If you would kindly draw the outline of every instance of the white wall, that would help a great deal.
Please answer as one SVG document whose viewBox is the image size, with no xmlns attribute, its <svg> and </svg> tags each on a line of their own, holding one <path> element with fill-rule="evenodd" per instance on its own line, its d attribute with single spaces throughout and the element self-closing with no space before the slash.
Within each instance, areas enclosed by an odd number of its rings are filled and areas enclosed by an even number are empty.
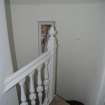
<svg viewBox="0 0 105 105">
<path fill-rule="evenodd" d="M 14 88 L 10 90 L 11 91 L 5 94 L 3 94 L 4 81 L 8 75 L 9 76 L 12 72 L 13 68 L 12 69 L 12 64 L 11 60 L 10 51 L 8 37 L 6 22 L 5 11 L 4 4 L 4 0 L 0 0 L 0 104 L 3 105 L 18 105 L 18 101 L 16 93 L 16 89 Z"/>
<path fill-rule="evenodd" d="M 56 25 L 58 32 L 57 36 L 58 38 L 59 43 L 58 58 L 58 68 L 57 89 L 57 93 L 62 96 L 63 96 L 68 99 L 76 99 L 83 102 L 87 105 L 95 105 L 100 84 L 101 78 L 103 71 L 102 67 L 103 47 L 102 45 L 104 40 L 102 39 L 104 38 L 103 33 L 103 5 L 100 3 L 83 3 L 61 4 L 30 4 L 30 5 L 23 3 L 25 4 L 12 4 L 11 7 L 13 23 L 14 33 L 14 37 L 16 49 L 16 53 L 18 65 L 20 67 L 24 65 L 36 57 L 37 57 L 38 53 L 38 44 L 37 21 L 43 19 L 47 20 L 52 20 L 56 21 Z"/>
<path fill-rule="evenodd" d="M 103 29 L 102 27 L 103 31 L 103 39 L 102 43 L 103 41 L 102 45 L 104 54 L 103 56 L 103 60 L 102 67 L 103 71 L 104 71 L 102 75 L 101 82 L 99 83 L 101 83 L 99 92 L 97 101 L 97 105 L 104 105 L 105 103 L 105 1 L 103 4 Z"/>
</svg>

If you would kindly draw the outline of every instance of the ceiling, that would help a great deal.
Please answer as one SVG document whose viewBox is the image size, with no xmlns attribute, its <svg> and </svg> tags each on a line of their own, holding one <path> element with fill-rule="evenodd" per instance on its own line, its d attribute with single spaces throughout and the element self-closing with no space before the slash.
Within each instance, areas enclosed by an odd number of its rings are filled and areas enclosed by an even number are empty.
<svg viewBox="0 0 105 105">
<path fill-rule="evenodd" d="M 41 4 L 45 3 L 43 4 L 52 3 L 60 3 L 58 4 L 63 3 L 68 3 L 66 4 L 71 3 L 94 3 L 101 2 L 105 2 L 105 0 L 9 0 L 12 2 L 10 3 L 21 4 Z"/>
</svg>

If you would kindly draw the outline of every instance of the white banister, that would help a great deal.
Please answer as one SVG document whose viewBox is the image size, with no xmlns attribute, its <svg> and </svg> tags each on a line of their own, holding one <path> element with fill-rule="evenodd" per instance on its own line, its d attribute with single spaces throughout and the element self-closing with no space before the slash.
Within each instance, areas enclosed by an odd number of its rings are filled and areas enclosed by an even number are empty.
<svg viewBox="0 0 105 105">
<path fill-rule="evenodd" d="M 26 97 L 25 93 L 24 88 L 25 79 L 24 79 L 20 81 L 19 84 L 21 92 L 21 104 L 19 105 L 28 105 L 27 100 L 26 102 Z"/>
<path fill-rule="evenodd" d="M 43 66 L 39 66 L 38 69 L 38 78 L 37 82 L 38 80 L 37 86 L 38 84 L 37 89 L 39 101 L 39 105 L 42 105 L 42 93 L 43 89 L 42 85 L 41 72 L 41 67 Z"/>
<path fill-rule="evenodd" d="M 45 52 L 45 53 L 41 55 L 41 56 L 34 60 L 33 61 L 22 68 L 18 70 L 16 70 L 18 71 L 14 73 L 5 80 L 4 83 L 5 84 L 4 91 L 5 93 L 7 91 L 18 83 L 27 76 L 34 70 L 48 59 L 49 59 L 50 55 L 51 57 L 50 52 Z"/>
<path fill-rule="evenodd" d="M 29 74 L 30 82 L 30 90 L 29 88 L 30 93 L 29 97 L 31 101 L 31 105 L 35 105 L 36 103 L 35 99 L 36 100 L 35 88 L 34 85 L 34 77 L 33 79 L 34 75 L 34 72 L 33 72 Z"/>
<path fill-rule="evenodd" d="M 44 81 L 45 93 L 45 99 L 44 103 L 47 105 L 48 103 L 48 94 L 49 88 L 48 90 L 49 86 L 49 78 L 48 65 L 48 60 L 47 62 L 46 60 L 45 65 L 44 77 Z"/>
<path fill-rule="evenodd" d="M 55 60 L 56 54 L 56 41 L 55 37 L 56 31 L 55 32 L 54 27 L 51 27 L 50 31 L 49 29 L 49 34 L 50 36 L 48 40 L 48 44 L 47 49 L 48 51 L 42 54 L 41 56 L 34 60 L 30 63 L 25 66 L 17 71 L 18 72 L 13 73 L 11 76 L 6 79 L 5 84 L 4 92 L 6 92 L 8 91 L 15 86 L 17 85 L 15 84 L 19 84 L 21 93 L 21 101 L 20 105 L 28 105 L 28 98 L 26 97 L 29 97 L 31 104 L 32 105 L 36 105 L 37 101 L 37 97 L 38 95 L 39 104 L 37 105 L 49 105 L 49 104 L 52 100 L 55 95 L 55 68 L 56 58 Z M 29 85 L 27 89 L 29 89 L 29 96 L 26 96 L 25 91 L 25 81 L 26 77 L 29 77 Z M 44 70 L 44 81 L 43 79 L 42 72 L 43 74 L 42 70 Z M 36 81 L 34 77 L 35 76 L 37 77 L 37 81 Z M 37 74 L 35 74 L 36 72 L 34 71 L 37 71 Z M 35 83 L 34 83 L 35 81 L 37 82 Z M 37 84 L 37 86 L 34 85 Z M 38 92 L 35 92 L 36 91 Z M 43 99 L 45 100 L 42 100 Z"/>
</svg>

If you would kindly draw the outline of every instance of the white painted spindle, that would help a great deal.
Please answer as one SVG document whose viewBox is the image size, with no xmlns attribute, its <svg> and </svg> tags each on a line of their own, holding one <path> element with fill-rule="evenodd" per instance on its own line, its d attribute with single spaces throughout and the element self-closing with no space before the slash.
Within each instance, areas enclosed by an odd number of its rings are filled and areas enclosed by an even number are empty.
<svg viewBox="0 0 105 105">
<path fill-rule="evenodd" d="M 24 79 L 19 82 L 19 83 L 21 91 L 21 104 L 19 105 L 28 105 L 27 100 L 26 102 L 26 97 L 24 87 L 25 79 Z"/>
<path fill-rule="evenodd" d="M 44 77 L 44 81 L 45 93 L 45 97 L 44 104 L 47 105 L 48 105 L 48 93 L 49 83 L 49 79 L 48 66 L 48 60 L 47 62 L 46 60 L 45 65 Z"/>
<path fill-rule="evenodd" d="M 42 105 L 42 93 L 43 89 L 42 85 L 41 72 L 41 66 L 39 66 L 38 69 L 38 81 L 37 85 L 38 85 L 37 89 L 39 101 L 39 105 Z"/>
<path fill-rule="evenodd" d="M 56 32 L 53 26 L 52 26 L 49 31 L 49 33 L 50 37 L 48 41 L 48 46 L 47 47 L 48 51 L 52 52 L 51 53 L 51 57 L 50 57 L 48 66 L 49 72 L 49 77 L 50 81 L 49 88 L 49 102 L 51 102 L 54 97 L 55 93 L 55 71 L 56 57 L 56 48 L 57 46 L 55 36 Z"/>
<path fill-rule="evenodd" d="M 29 88 L 30 93 L 29 97 L 31 101 L 31 105 L 35 105 L 36 103 L 36 99 L 35 101 L 36 97 L 34 85 L 34 80 L 33 75 L 34 77 L 34 73 L 33 71 L 30 75 L 29 73 L 30 83 L 30 90 Z"/>
</svg>

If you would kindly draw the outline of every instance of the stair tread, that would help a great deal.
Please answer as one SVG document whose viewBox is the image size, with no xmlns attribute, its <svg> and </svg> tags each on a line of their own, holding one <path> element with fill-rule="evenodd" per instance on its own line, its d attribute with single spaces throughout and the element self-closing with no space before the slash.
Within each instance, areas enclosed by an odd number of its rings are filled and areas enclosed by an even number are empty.
<svg viewBox="0 0 105 105">
<path fill-rule="evenodd" d="M 71 105 L 67 103 L 63 97 L 59 96 L 55 96 L 53 100 L 50 104 L 51 105 Z"/>
</svg>

